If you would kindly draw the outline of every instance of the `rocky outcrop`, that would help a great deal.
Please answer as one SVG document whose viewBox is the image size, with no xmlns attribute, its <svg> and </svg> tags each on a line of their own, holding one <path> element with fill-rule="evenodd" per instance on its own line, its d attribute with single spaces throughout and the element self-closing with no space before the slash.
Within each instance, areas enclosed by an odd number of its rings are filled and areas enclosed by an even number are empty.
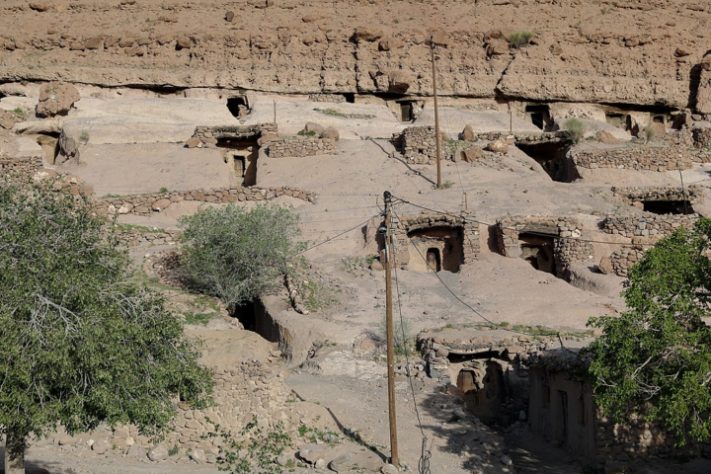
<svg viewBox="0 0 711 474">
<path fill-rule="evenodd" d="M 67 115 L 74 103 L 80 99 L 79 93 L 73 85 L 65 83 L 51 83 L 43 85 L 40 89 L 39 103 L 36 106 L 35 112 L 38 117 L 53 117 L 57 115 Z"/>
<path fill-rule="evenodd" d="M 49 7 L 35 10 L 21 0 L 5 0 L 0 7 L 0 81 L 37 80 L 61 80 L 104 85 L 128 85 L 243 88 L 303 94 L 370 92 L 431 95 L 430 38 L 437 47 L 439 82 L 441 94 L 471 97 L 507 96 L 532 100 L 582 101 L 680 107 L 690 105 L 690 88 L 702 84 L 698 99 L 699 109 L 708 109 L 708 71 L 699 69 L 711 38 L 711 30 L 703 26 L 711 22 L 711 6 L 697 0 L 633 0 L 625 2 L 558 0 L 553 13 L 542 14 L 546 4 L 533 0 L 460 2 L 415 2 L 407 0 L 358 2 L 337 0 L 328 4 L 299 0 L 273 2 L 231 1 L 230 10 L 240 14 L 226 15 L 223 2 L 208 0 L 198 3 L 117 2 L 106 4 L 90 0 L 67 7 L 65 2 L 45 2 Z M 51 19 L 53 23 L 46 29 L 30 27 Z M 99 13 L 103 22 L 94 21 Z"/>
</svg>

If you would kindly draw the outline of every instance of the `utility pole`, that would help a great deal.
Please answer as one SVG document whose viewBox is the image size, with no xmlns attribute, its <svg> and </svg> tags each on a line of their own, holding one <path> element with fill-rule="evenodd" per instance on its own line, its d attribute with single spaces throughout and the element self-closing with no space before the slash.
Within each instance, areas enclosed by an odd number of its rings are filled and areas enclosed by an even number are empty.
<svg viewBox="0 0 711 474">
<path fill-rule="evenodd" d="M 434 37 L 430 37 L 431 57 L 432 65 L 433 87 L 434 110 L 435 124 L 436 160 L 437 172 L 436 187 L 441 189 L 441 150 L 440 137 L 439 122 L 438 103 L 437 80 L 437 76 Z"/>
<path fill-rule="evenodd" d="M 392 280 L 392 268 L 393 262 L 392 253 L 394 250 L 392 247 L 392 233 L 391 229 L 392 221 L 392 217 L 391 202 L 392 196 L 388 190 L 384 192 L 385 213 L 384 246 L 386 289 L 386 331 L 387 353 L 388 395 L 389 426 L 390 432 L 391 457 L 390 463 L 399 468 L 396 414 L 395 387 L 395 381 L 394 366 L 395 362 L 394 345 L 394 338 Z"/>
</svg>

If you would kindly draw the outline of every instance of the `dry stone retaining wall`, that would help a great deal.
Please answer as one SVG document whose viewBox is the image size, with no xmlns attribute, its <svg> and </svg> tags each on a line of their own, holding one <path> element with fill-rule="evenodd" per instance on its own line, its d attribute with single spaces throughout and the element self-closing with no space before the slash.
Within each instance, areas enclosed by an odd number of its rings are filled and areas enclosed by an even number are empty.
<svg viewBox="0 0 711 474">
<path fill-rule="evenodd" d="M 154 193 L 103 198 L 102 201 L 107 204 L 109 213 L 147 215 L 165 210 L 174 203 L 184 201 L 191 201 L 217 203 L 228 203 L 252 201 L 266 201 L 283 196 L 287 196 L 313 203 L 317 201 L 317 194 L 290 187 L 269 188 L 247 187 L 238 187 L 208 190 L 177 191 L 162 193 Z"/>
<path fill-rule="evenodd" d="M 691 168 L 692 163 L 706 163 L 711 162 L 711 151 L 665 145 L 629 145 L 621 147 L 617 146 L 601 147 L 590 149 L 572 148 L 569 154 L 575 165 L 580 168 L 594 169 L 599 168 L 607 168 L 660 171 L 667 171 Z"/>
<path fill-rule="evenodd" d="M 155 228 L 145 228 L 137 226 L 117 226 L 114 230 L 114 234 L 118 241 L 125 246 L 132 247 L 142 245 L 173 245 L 178 242 L 179 232 L 174 230 L 161 229 Z"/>
<path fill-rule="evenodd" d="M 43 160 L 41 156 L 30 157 L 21 159 L 12 158 L 8 156 L 0 156 L 0 174 L 8 177 L 13 175 L 22 176 L 30 176 L 41 170 L 43 167 Z"/>
<path fill-rule="evenodd" d="M 702 128 L 701 127 L 692 129 L 693 139 L 694 145 L 699 148 L 711 147 L 711 125 L 706 127 Z"/>
<path fill-rule="evenodd" d="M 580 239 L 582 235 L 582 225 L 574 219 L 567 217 L 528 216 L 524 217 L 511 217 L 500 220 L 497 224 L 498 244 L 500 252 L 506 256 L 518 256 L 520 252 L 520 246 L 519 233 L 527 232 L 551 235 L 555 238 L 554 245 L 554 256 L 556 263 L 556 270 L 559 276 L 565 276 L 572 263 L 587 261 L 593 253 L 591 243 Z"/>
<path fill-rule="evenodd" d="M 298 137 L 294 138 L 283 138 L 269 142 L 267 155 L 272 158 L 293 157 L 306 157 L 327 154 L 336 150 L 336 140 L 329 138 L 307 137 Z"/>
<path fill-rule="evenodd" d="M 701 187 L 692 185 L 686 188 L 676 187 L 655 186 L 643 187 L 613 187 L 611 191 L 621 197 L 630 204 L 640 203 L 644 201 L 676 201 L 685 200 L 694 201 L 701 198 L 703 194 Z"/>
<path fill-rule="evenodd" d="M 609 234 L 619 235 L 630 239 L 643 238 L 650 238 L 655 241 L 670 234 L 680 227 L 692 228 L 699 217 L 698 215 L 666 214 L 662 215 L 649 213 L 645 213 L 638 216 L 608 216 L 599 225 L 602 231 Z"/>
</svg>

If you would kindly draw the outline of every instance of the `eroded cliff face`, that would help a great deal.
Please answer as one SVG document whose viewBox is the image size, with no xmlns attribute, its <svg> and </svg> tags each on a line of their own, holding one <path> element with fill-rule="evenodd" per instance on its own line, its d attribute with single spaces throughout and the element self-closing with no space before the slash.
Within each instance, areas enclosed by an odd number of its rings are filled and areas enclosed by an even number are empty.
<svg viewBox="0 0 711 474">
<path fill-rule="evenodd" d="M 461 1 L 375 0 L 191 0 L 4 0 L 0 6 L 0 81 L 37 80 L 62 80 L 111 86 L 126 85 L 241 88 L 290 93 L 340 92 L 430 94 L 432 88 L 429 41 L 433 34 L 437 47 L 440 87 L 443 94 L 472 97 L 508 97 L 535 100 L 618 103 L 644 105 L 663 104 L 678 108 L 696 105 L 696 96 L 707 97 L 711 83 L 700 63 L 711 46 L 711 2 L 704 0 L 472 0 Z M 511 49 L 507 38 L 520 30 L 534 33 L 530 45 Z"/>
</svg>

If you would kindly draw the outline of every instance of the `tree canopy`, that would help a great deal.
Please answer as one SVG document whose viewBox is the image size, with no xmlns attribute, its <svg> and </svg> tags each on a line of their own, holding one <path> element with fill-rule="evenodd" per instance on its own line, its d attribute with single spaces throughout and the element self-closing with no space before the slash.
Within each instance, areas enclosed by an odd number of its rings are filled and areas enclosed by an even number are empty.
<svg viewBox="0 0 711 474">
<path fill-rule="evenodd" d="M 183 219 L 181 267 L 188 282 L 196 289 L 219 298 L 230 308 L 254 299 L 274 286 L 280 276 L 287 275 L 292 271 L 295 258 L 303 247 L 298 241 L 297 215 L 288 209 L 274 206 L 260 205 L 248 211 L 232 205 L 220 208 L 208 208 Z"/>
<path fill-rule="evenodd" d="M 158 434 L 168 426 L 175 413 L 174 399 L 178 397 L 197 407 L 206 404 L 211 387 L 211 374 L 197 363 L 198 352 L 184 337 L 180 320 L 167 310 L 160 295 L 129 282 L 128 258 L 107 236 L 106 222 L 98 217 L 87 199 L 54 189 L 51 183 L 46 185 L 4 186 L 0 188 L 0 338 L 0 433 L 7 435 L 6 447 L 12 457 L 21 457 L 28 434 L 41 435 L 61 424 L 71 433 L 92 429 L 102 422 L 136 424 L 145 434 Z"/>
<path fill-rule="evenodd" d="M 593 318 L 589 324 L 602 330 L 603 334 L 589 347 L 593 357 L 589 372 L 594 376 L 597 403 L 615 422 L 624 422 L 633 413 L 667 430 L 680 445 L 711 440 L 711 329 L 704 320 L 710 316 L 709 307 L 711 295 L 711 263 L 709 259 L 711 232 L 711 220 L 701 219 L 692 230 L 680 229 L 657 243 L 631 270 L 624 298 L 629 309 L 620 316 Z"/>
</svg>

